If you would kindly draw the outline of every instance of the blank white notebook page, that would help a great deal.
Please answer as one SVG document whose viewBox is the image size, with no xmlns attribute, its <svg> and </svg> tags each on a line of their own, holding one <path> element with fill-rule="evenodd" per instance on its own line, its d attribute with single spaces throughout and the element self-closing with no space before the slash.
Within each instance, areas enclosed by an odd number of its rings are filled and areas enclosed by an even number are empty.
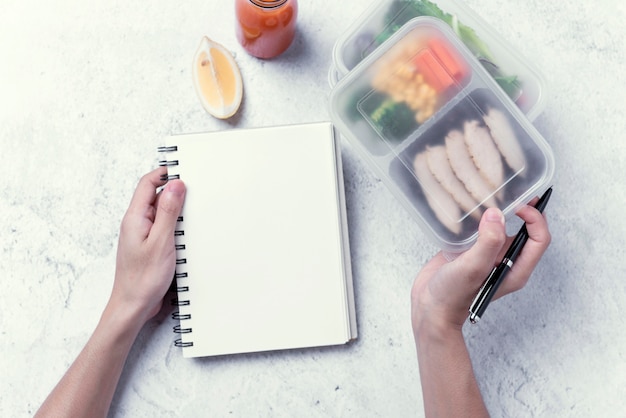
<svg viewBox="0 0 626 418">
<path fill-rule="evenodd" d="M 181 326 L 193 331 L 182 335 L 184 341 L 192 341 L 194 346 L 183 348 L 183 355 L 189 357 L 337 344 L 345 343 L 352 338 L 344 253 L 337 174 L 335 142 L 331 125 L 326 123 L 175 136 L 169 139 L 179 148 L 171 157 L 179 161 L 178 172 L 188 189 L 182 215 L 185 250 L 187 278 L 177 280 L 178 284 L 190 286 L 184 297 L 190 301 L 189 306 L 180 307 L 181 314 L 189 313 L 192 317 Z"/>
</svg>

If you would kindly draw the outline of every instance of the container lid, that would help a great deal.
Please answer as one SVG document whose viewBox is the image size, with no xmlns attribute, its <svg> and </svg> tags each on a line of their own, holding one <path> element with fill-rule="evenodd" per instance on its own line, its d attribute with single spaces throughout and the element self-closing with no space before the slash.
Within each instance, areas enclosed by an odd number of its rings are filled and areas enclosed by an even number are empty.
<svg viewBox="0 0 626 418">
<path fill-rule="evenodd" d="M 499 207 L 507 217 L 547 186 L 554 172 L 554 159 L 550 147 L 528 119 L 504 92 L 448 26 L 439 19 L 420 17 L 411 20 L 338 82 L 330 96 L 331 119 L 336 126 L 435 242 L 446 252 L 460 252 L 471 246 L 477 236 L 478 221 L 486 207 Z"/>
<path fill-rule="evenodd" d="M 534 120 L 545 108 L 545 79 L 536 68 L 523 57 L 479 16 L 459 0 L 385 0 L 380 2 L 376 2 L 352 24 L 336 42 L 333 51 L 333 59 L 334 63 L 329 71 L 329 81 L 332 86 L 406 23 L 413 18 L 421 16 L 430 16 L 440 19 L 451 27 L 455 34 L 468 48 L 500 86 L 516 103 L 529 119 Z"/>
</svg>

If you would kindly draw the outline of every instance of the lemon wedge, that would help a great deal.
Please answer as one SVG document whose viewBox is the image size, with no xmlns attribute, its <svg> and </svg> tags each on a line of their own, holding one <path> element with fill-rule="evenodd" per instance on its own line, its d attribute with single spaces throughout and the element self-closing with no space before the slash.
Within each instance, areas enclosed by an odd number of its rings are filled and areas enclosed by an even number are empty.
<svg viewBox="0 0 626 418">
<path fill-rule="evenodd" d="M 220 119 L 226 119 L 234 115 L 240 107 L 243 94 L 243 84 L 239 68 L 231 53 L 220 44 L 211 40 L 207 37 L 203 37 L 195 54 L 193 62 L 193 80 L 196 91 L 203 106 L 208 113 Z"/>
</svg>

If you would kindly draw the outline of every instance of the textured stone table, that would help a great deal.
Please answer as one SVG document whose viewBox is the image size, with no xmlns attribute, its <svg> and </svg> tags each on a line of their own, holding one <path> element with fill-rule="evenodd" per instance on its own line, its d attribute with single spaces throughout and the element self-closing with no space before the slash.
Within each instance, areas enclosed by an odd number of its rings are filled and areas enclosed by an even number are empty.
<svg viewBox="0 0 626 418">
<path fill-rule="evenodd" d="M 0 269 L 3 289 L 0 293 L 0 416 L 27 416 L 33 413 L 76 356 L 96 324 L 112 285 L 119 224 L 139 177 L 157 164 L 156 148 L 167 134 L 329 120 L 327 72 L 334 43 L 345 27 L 367 8 L 368 2 L 320 0 L 301 2 L 298 38 L 285 55 L 269 62 L 248 57 L 234 40 L 233 9 L 218 1 L 161 2 L 5 0 L 0 6 L 0 142 L 3 156 L 0 195 Z M 626 10 L 623 2 L 529 2 L 472 0 L 467 3 L 541 70 L 549 83 L 545 110 L 534 122 L 556 154 L 555 193 L 547 211 L 554 241 L 525 289 L 494 304 L 479 326 L 467 326 L 465 332 L 481 389 L 492 416 L 547 417 L 623 416 L 626 396 L 626 235 L 624 168 L 626 164 L 626 74 Z M 344 166 L 360 337 L 348 346 L 187 360 L 173 344 L 172 323 L 167 311 L 145 326 L 132 351 L 112 405 L 112 416 L 406 417 L 423 415 L 419 378 L 409 319 L 409 290 L 416 272 L 437 250 L 344 140 Z M 200 106 L 191 83 L 191 58 L 203 34 L 219 41 L 235 54 L 245 82 L 245 99 L 240 113 L 228 122 L 214 120 Z"/>
</svg>

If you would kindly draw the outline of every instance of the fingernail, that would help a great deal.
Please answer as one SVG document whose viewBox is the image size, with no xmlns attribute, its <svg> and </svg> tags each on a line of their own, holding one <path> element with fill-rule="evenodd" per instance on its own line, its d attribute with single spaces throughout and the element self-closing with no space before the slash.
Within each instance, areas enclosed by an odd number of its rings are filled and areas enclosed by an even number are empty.
<svg viewBox="0 0 626 418">
<path fill-rule="evenodd" d="M 175 195 L 180 197 L 181 195 L 182 197 L 185 192 L 185 188 L 184 184 L 180 181 L 170 181 L 166 186 L 166 191 L 167 191 Z"/>
<path fill-rule="evenodd" d="M 498 222 L 504 225 L 505 223 L 504 217 L 502 213 L 499 209 L 495 208 L 488 208 L 485 213 L 485 220 L 489 222 Z"/>
</svg>

